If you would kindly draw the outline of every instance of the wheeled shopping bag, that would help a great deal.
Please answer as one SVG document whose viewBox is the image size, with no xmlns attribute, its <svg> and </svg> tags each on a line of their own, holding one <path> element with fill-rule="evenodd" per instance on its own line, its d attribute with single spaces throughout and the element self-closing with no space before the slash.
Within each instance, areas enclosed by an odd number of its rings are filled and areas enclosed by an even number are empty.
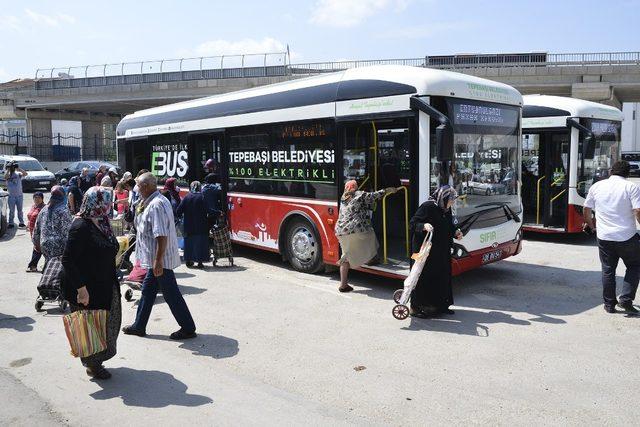
<svg viewBox="0 0 640 427">
<path fill-rule="evenodd" d="M 39 283 L 37 287 L 38 293 L 35 304 L 35 310 L 38 312 L 42 312 L 44 304 L 57 304 L 62 311 L 66 311 L 68 307 L 68 303 L 64 298 L 61 287 L 62 276 L 63 268 L 61 260 L 61 257 L 53 257 L 47 261 Z"/>
<path fill-rule="evenodd" d="M 432 238 L 433 232 L 427 232 L 427 234 L 418 253 L 414 253 L 411 257 L 414 261 L 413 265 L 408 276 L 404 281 L 404 285 L 403 289 L 399 289 L 394 292 L 394 300 L 396 304 L 393 308 L 392 313 L 395 318 L 399 320 L 405 320 L 409 315 L 409 308 L 407 305 L 410 299 L 412 293 L 416 286 L 430 252 L 432 244 Z"/>
<path fill-rule="evenodd" d="M 221 258 L 228 258 L 231 267 L 234 265 L 232 248 L 228 223 L 225 216 L 221 215 L 214 226 L 210 229 L 210 235 L 212 239 L 213 248 L 213 265 L 217 267 L 217 261 Z"/>
</svg>

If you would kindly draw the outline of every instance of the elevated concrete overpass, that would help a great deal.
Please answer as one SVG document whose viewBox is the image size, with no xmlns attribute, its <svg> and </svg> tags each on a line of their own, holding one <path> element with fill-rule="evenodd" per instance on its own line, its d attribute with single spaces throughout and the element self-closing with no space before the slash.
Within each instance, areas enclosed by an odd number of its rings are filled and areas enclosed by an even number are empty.
<svg viewBox="0 0 640 427">
<path fill-rule="evenodd" d="M 34 79 L 24 81 L 20 84 L 0 85 L 0 119 L 26 118 L 31 130 L 47 130 L 46 121 L 52 119 L 68 119 L 94 123 L 116 123 L 124 115 L 140 109 L 314 75 L 357 67 L 385 64 L 396 64 L 443 69 L 470 74 L 510 84 L 525 94 L 535 93 L 568 96 L 604 103 L 618 107 L 624 102 L 640 102 L 640 52 L 617 52 L 611 53 L 554 54 L 546 53 L 428 56 L 419 58 L 292 64 L 287 63 L 287 53 L 252 55 L 260 59 L 259 64 L 251 63 L 242 55 L 238 65 L 231 64 L 228 57 L 155 61 L 94 67 L 72 67 L 38 70 Z M 95 130 L 95 126 L 87 125 L 87 129 Z"/>
<path fill-rule="evenodd" d="M 58 73 L 59 77 L 53 77 L 54 71 L 61 69 L 38 70 L 38 77 L 21 86 L 4 90 L 0 85 L 0 99 L 12 100 L 15 109 L 71 111 L 75 112 L 122 115 L 142 108 L 263 85 L 311 75 L 364 66 L 383 64 L 397 64 L 444 69 L 470 74 L 510 84 L 525 94 L 538 93 L 569 96 L 617 105 L 623 102 L 640 102 L 640 52 L 623 52 L 621 53 L 561 54 L 536 53 L 519 54 L 428 56 L 420 58 L 332 62 L 283 65 L 268 65 L 265 57 L 265 66 L 211 69 L 187 69 L 182 66 L 176 71 L 145 72 L 145 62 L 141 62 L 137 73 L 108 75 L 105 66 L 103 75 L 78 77 L 67 73 Z M 78 68 L 87 70 L 89 67 L 67 67 L 68 71 Z"/>
</svg>

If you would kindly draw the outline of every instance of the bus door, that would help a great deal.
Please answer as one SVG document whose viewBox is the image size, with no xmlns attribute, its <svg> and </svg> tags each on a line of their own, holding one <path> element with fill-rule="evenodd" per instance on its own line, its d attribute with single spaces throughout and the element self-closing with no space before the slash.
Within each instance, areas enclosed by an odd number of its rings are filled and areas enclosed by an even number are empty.
<svg viewBox="0 0 640 427">
<path fill-rule="evenodd" d="M 525 214 L 525 223 L 552 228 L 565 228 L 567 208 L 569 175 L 568 171 L 569 161 L 569 143 L 570 139 L 568 131 L 553 131 L 529 132 L 523 134 L 522 177 L 522 195 Z"/>
<path fill-rule="evenodd" d="M 387 195 L 372 207 L 370 214 L 379 245 L 378 257 L 371 266 L 379 265 L 389 268 L 404 268 L 409 259 L 409 238 L 408 227 L 410 199 L 410 119 L 400 119 L 378 120 L 346 124 L 343 128 L 343 182 L 353 179 L 357 181 L 360 190 L 369 192 L 391 187 L 400 188 L 397 193 Z"/>
<path fill-rule="evenodd" d="M 124 149 L 126 161 L 124 165 L 125 169 L 133 172 L 134 176 L 139 170 L 144 169 L 151 170 L 151 147 L 147 137 L 133 139 L 131 138 L 126 140 Z"/>
<path fill-rule="evenodd" d="M 223 200 L 226 200 L 227 178 L 227 171 L 225 159 L 222 152 L 223 148 L 224 135 L 224 131 L 214 131 L 216 132 L 198 133 L 189 135 L 189 145 L 191 150 L 189 155 L 192 160 L 189 162 L 192 169 L 190 175 L 190 180 L 197 180 L 204 184 L 204 178 L 209 172 L 204 167 L 207 160 L 214 159 L 214 173 L 218 174 L 219 183 L 221 183 L 223 192 Z"/>
</svg>

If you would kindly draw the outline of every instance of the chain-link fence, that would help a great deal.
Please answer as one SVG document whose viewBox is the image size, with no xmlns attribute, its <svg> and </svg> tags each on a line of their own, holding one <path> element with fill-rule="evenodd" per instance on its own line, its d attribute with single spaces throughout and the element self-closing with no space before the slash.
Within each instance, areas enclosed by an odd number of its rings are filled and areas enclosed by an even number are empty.
<svg viewBox="0 0 640 427">
<path fill-rule="evenodd" d="M 0 133 L 0 155 L 29 155 L 41 161 L 68 162 L 87 160 L 102 160 L 112 162 L 117 161 L 116 139 L 97 134 L 91 136 L 71 134 L 21 134 L 17 132 L 13 134 Z"/>
</svg>

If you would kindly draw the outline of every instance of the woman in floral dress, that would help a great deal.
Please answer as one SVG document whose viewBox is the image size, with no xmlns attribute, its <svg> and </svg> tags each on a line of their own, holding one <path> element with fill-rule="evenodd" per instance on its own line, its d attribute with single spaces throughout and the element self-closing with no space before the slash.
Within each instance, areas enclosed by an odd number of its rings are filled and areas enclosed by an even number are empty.
<svg viewBox="0 0 640 427">
<path fill-rule="evenodd" d="M 392 187 L 373 192 L 358 191 L 357 183 L 354 179 L 345 183 L 344 192 L 341 198 L 341 204 L 338 219 L 334 230 L 339 241 L 342 252 L 342 256 L 339 261 L 340 269 L 340 292 L 349 292 L 353 289 L 347 282 L 350 266 L 358 267 L 370 261 L 376 257 L 379 245 L 372 226 L 369 214 L 378 200 L 382 199 L 385 194 L 394 193 L 398 190 Z"/>
</svg>

